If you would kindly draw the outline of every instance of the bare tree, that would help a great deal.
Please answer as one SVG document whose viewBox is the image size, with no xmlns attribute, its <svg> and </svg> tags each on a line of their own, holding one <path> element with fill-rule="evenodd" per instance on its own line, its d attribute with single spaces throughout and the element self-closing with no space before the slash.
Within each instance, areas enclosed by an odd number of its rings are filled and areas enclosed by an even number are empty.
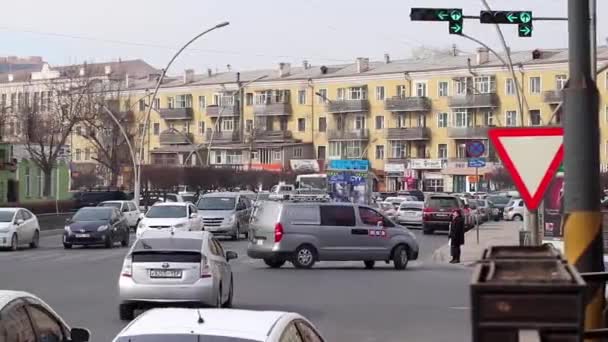
<svg viewBox="0 0 608 342">
<path fill-rule="evenodd" d="M 424 46 L 413 48 L 411 52 L 412 58 L 418 60 L 422 60 L 440 56 L 451 56 L 454 54 L 454 50 L 458 51 L 455 46 L 448 48 L 449 47 L 444 48 L 440 48 Z"/>
</svg>

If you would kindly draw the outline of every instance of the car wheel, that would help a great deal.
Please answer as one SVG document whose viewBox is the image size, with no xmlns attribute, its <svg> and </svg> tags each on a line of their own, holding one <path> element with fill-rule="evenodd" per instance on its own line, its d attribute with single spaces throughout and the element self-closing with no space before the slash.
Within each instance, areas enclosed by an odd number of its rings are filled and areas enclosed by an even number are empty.
<svg viewBox="0 0 608 342">
<path fill-rule="evenodd" d="M 522 221 L 523 219 L 523 217 L 521 215 L 517 214 L 515 215 L 514 215 L 512 220 L 515 221 Z"/>
<path fill-rule="evenodd" d="M 231 237 L 232 240 L 238 240 L 240 235 L 240 227 L 237 223 L 236 229 L 234 233 Z"/>
<path fill-rule="evenodd" d="M 72 248 L 72 244 L 68 243 L 63 243 L 64 249 L 70 249 Z"/>
<path fill-rule="evenodd" d="M 278 258 L 265 258 L 264 260 L 265 264 L 271 268 L 279 268 L 284 265 L 286 261 Z"/>
<path fill-rule="evenodd" d="M 19 244 L 18 238 L 16 233 L 15 233 L 12 235 L 10 249 L 12 251 L 17 251 Z"/>
<path fill-rule="evenodd" d="M 398 245 L 395 249 L 393 253 L 393 261 L 395 269 L 400 270 L 406 269 L 409 259 L 407 248 L 403 245 Z"/>
<path fill-rule="evenodd" d="M 371 260 L 366 260 L 364 261 L 365 269 L 373 269 L 375 264 L 375 261 Z"/>
<path fill-rule="evenodd" d="M 119 305 L 119 316 L 120 320 L 127 321 L 133 320 L 134 316 L 134 308 L 133 304 L 122 303 L 120 304 Z"/>
<path fill-rule="evenodd" d="M 233 278 L 231 275 L 229 294 L 229 296 L 227 300 L 223 305 L 224 308 L 230 308 L 233 306 L 234 288 L 234 283 Z"/>
<path fill-rule="evenodd" d="M 104 243 L 104 247 L 107 248 L 112 248 L 114 243 L 112 238 L 109 234 L 107 237 L 106 235 L 106 239 Z"/>
<path fill-rule="evenodd" d="M 295 251 L 292 262 L 296 268 L 309 269 L 314 265 L 316 256 L 316 252 L 313 246 L 307 245 L 303 245 L 299 247 Z"/>
<path fill-rule="evenodd" d="M 32 239 L 32 240 L 29 245 L 31 249 L 32 248 L 38 248 L 39 246 L 39 232 L 40 231 L 36 230 Z"/>
<path fill-rule="evenodd" d="M 121 242 L 121 246 L 123 247 L 127 247 L 129 245 L 130 235 L 128 228 L 126 232 L 124 235 L 125 235 L 122 241 Z"/>
</svg>

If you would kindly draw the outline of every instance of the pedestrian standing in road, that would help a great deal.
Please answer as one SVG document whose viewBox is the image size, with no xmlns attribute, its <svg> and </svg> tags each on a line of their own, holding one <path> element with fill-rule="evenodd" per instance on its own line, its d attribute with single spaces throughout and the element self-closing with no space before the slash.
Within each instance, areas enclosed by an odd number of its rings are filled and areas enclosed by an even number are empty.
<svg viewBox="0 0 608 342">
<path fill-rule="evenodd" d="M 464 225 L 464 218 L 463 213 L 461 209 L 455 209 L 452 214 L 452 219 L 450 224 L 449 235 L 450 246 L 452 259 L 449 263 L 460 263 L 461 245 L 464 245 L 464 234 L 465 230 Z"/>
</svg>

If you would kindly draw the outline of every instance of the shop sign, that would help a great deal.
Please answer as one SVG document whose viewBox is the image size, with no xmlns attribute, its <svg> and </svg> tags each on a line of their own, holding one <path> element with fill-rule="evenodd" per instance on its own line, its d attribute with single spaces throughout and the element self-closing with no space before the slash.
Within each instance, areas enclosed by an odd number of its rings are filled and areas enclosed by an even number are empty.
<svg viewBox="0 0 608 342">
<path fill-rule="evenodd" d="M 409 168 L 412 169 L 442 169 L 443 167 L 443 160 L 441 159 L 410 159 L 409 162 Z"/>
<path fill-rule="evenodd" d="M 257 171 L 283 172 L 283 167 L 281 163 L 276 163 L 274 164 L 251 164 L 251 166 L 250 170 Z"/>
<path fill-rule="evenodd" d="M 387 163 L 386 165 L 385 163 L 384 171 L 388 173 L 399 173 L 403 174 L 403 173 L 405 170 L 405 165 L 403 164 L 391 163 Z"/>
<path fill-rule="evenodd" d="M 369 169 L 369 161 L 365 160 L 330 160 L 329 163 L 328 169 L 335 170 L 347 170 L 368 171 Z"/>
<path fill-rule="evenodd" d="M 319 172 L 320 169 L 318 161 L 314 159 L 291 159 L 290 162 L 291 169 L 295 172 Z"/>
</svg>

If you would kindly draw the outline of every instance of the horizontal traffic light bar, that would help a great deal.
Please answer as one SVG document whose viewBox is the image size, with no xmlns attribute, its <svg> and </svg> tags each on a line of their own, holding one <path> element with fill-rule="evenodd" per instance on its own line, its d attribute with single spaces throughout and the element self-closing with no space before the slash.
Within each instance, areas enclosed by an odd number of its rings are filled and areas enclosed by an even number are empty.
<svg viewBox="0 0 608 342">
<path fill-rule="evenodd" d="M 533 19 L 531 11 L 480 11 L 480 23 L 499 24 L 527 24 L 531 23 Z"/>
<path fill-rule="evenodd" d="M 448 21 L 459 22 L 463 19 L 462 9 L 456 8 L 411 8 L 410 19 L 413 21 Z"/>
</svg>

